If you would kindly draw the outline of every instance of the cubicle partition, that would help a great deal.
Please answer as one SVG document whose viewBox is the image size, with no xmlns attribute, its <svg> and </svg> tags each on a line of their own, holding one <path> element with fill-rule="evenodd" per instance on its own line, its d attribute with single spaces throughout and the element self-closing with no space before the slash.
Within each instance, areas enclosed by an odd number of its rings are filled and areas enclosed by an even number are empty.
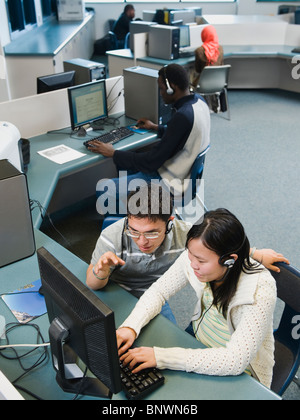
<svg viewBox="0 0 300 420">
<path fill-rule="evenodd" d="M 216 27 L 220 43 L 224 48 L 224 56 L 225 64 L 232 64 L 229 80 L 229 88 L 247 89 L 252 88 L 275 88 L 284 89 L 300 93 L 299 81 L 293 77 L 293 69 L 295 65 L 296 55 L 293 51 L 294 47 L 300 46 L 300 25 L 290 23 L 281 15 L 277 16 L 251 15 L 203 15 L 203 25 L 190 25 L 190 45 L 195 49 L 202 44 L 201 33 L 205 25 L 211 24 Z M 123 68 L 130 67 L 134 64 L 157 69 L 172 62 L 185 66 L 190 73 L 194 68 L 194 57 L 180 58 L 176 60 L 163 60 L 141 55 L 136 56 L 129 50 L 108 51 L 110 74 L 115 76 L 121 73 Z"/>
</svg>

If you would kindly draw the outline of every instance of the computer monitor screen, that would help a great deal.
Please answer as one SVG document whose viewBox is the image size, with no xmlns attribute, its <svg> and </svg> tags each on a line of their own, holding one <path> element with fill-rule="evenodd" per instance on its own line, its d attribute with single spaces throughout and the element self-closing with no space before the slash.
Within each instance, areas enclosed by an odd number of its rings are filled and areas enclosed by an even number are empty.
<svg viewBox="0 0 300 420">
<path fill-rule="evenodd" d="M 180 47 L 189 47 L 190 45 L 190 27 L 187 25 L 181 25 L 183 26 L 179 26 L 180 32 Z"/>
<path fill-rule="evenodd" d="M 45 93 L 56 90 L 70 87 L 75 85 L 75 71 L 70 71 L 66 72 L 59 73 L 43 76 L 37 77 L 37 92 L 38 94 Z"/>
<path fill-rule="evenodd" d="M 56 380 L 63 390 L 67 392 L 110 398 L 112 394 L 121 391 L 121 383 L 114 314 L 101 300 L 51 254 L 42 246 L 37 252 L 42 284 L 42 292 L 45 298 L 50 325 L 49 333 L 53 365 L 57 373 Z M 93 378 L 85 376 L 80 368 L 81 363 L 93 373 Z"/>
<path fill-rule="evenodd" d="M 108 117 L 106 90 L 106 84 L 104 79 L 102 80 L 96 81 L 72 87 L 68 89 L 68 94 L 71 124 L 73 130 L 86 124 L 91 123 L 104 118 Z"/>
</svg>

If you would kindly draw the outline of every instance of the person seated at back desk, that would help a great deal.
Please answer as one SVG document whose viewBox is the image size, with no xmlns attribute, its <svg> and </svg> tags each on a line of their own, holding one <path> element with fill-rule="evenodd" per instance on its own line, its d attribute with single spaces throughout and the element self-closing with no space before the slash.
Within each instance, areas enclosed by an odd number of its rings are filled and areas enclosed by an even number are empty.
<svg viewBox="0 0 300 420">
<path fill-rule="evenodd" d="M 175 219 L 172 215 L 173 209 L 173 201 L 170 195 L 158 182 L 144 185 L 138 192 L 130 193 L 128 199 L 128 214 L 126 218 L 122 218 L 102 231 L 98 240 L 87 271 L 86 282 L 88 287 L 94 290 L 103 289 L 110 279 L 139 298 L 158 279 L 164 274 L 175 261 L 185 250 L 186 238 L 191 227 L 190 223 Z M 280 269 L 272 264 L 281 261 L 289 263 L 285 257 L 270 249 L 258 250 L 252 247 L 251 255 L 254 259 L 262 263 L 269 269 L 276 271 Z M 173 322 L 177 323 L 168 304 L 162 307 L 161 313 Z M 140 199 L 139 206 L 140 211 L 136 211 L 134 204 L 136 199 Z"/>
<path fill-rule="evenodd" d="M 192 82 L 193 87 L 196 89 L 200 78 L 201 73 L 206 66 L 219 66 L 224 64 L 224 56 L 223 47 L 219 43 L 218 36 L 216 30 L 212 25 L 208 25 L 203 29 L 201 33 L 202 45 L 195 50 L 195 70 L 196 72 Z M 210 107 L 217 113 L 218 107 L 218 99 L 214 96 L 212 97 L 208 97 L 208 103 Z"/>
<path fill-rule="evenodd" d="M 113 145 L 95 141 L 90 143 L 89 150 L 107 157 L 111 157 L 119 170 L 131 172 L 127 177 L 127 183 L 137 178 L 151 182 L 151 179 L 163 179 L 169 188 L 171 183 L 176 194 L 183 194 L 183 180 L 189 179 L 191 168 L 198 154 L 206 149 L 210 142 L 210 116 L 208 107 L 203 98 L 196 94 L 190 92 L 189 85 L 189 79 L 186 71 L 181 65 L 171 64 L 160 69 L 158 80 L 161 95 L 165 103 L 174 106 L 174 112 L 167 126 L 158 125 L 142 117 L 137 123 L 144 128 L 157 131 L 161 139 L 149 150 L 145 152 L 115 150 Z M 119 187 L 121 183 L 118 178 L 113 180 L 116 186 L 116 192 L 126 197 L 128 191 L 120 192 Z M 101 191 L 101 182 L 96 190 Z M 105 209 L 102 214 L 106 214 Z M 118 214 L 127 214 L 121 212 Z"/>
<path fill-rule="evenodd" d="M 113 27 L 113 31 L 118 39 L 119 43 L 123 41 L 124 42 L 126 36 L 130 29 L 130 22 L 134 19 L 135 15 L 135 10 L 133 5 L 129 4 L 128 3 L 125 7 L 123 12 L 115 23 Z"/>
<path fill-rule="evenodd" d="M 223 47 L 219 43 L 218 36 L 216 30 L 212 25 L 208 25 L 203 29 L 201 33 L 202 45 L 195 50 L 195 69 L 197 74 L 193 81 L 193 86 L 197 86 L 201 73 L 206 66 L 218 66 L 224 64 L 224 56 Z"/>
</svg>

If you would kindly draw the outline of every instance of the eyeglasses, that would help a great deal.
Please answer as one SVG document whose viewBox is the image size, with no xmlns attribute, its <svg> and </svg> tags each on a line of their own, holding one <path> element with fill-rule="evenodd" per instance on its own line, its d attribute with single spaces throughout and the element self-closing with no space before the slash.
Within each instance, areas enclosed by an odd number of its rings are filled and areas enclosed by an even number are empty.
<svg viewBox="0 0 300 420">
<path fill-rule="evenodd" d="M 135 239 L 139 239 L 141 237 L 139 236 L 144 236 L 144 238 L 149 240 L 153 239 L 157 239 L 160 235 L 160 233 L 158 232 L 147 232 L 143 233 L 136 231 L 132 231 L 128 226 L 125 231 L 126 235 L 130 237 Z"/>
</svg>

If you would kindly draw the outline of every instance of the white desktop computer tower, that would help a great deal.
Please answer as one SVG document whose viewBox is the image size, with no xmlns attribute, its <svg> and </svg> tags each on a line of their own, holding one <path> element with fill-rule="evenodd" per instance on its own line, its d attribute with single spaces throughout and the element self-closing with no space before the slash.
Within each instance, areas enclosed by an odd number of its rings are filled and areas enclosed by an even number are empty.
<svg viewBox="0 0 300 420">
<path fill-rule="evenodd" d="M 35 253 L 35 241 L 33 229 L 26 176 L 14 167 L 7 159 L 0 160 L 0 233 L 0 268 L 7 265 L 31 256 Z"/>
<path fill-rule="evenodd" d="M 148 55 L 151 57 L 158 58 L 166 60 L 171 60 L 179 58 L 180 29 L 178 27 L 165 25 L 155 25 L 149 27 L 149 44 Z"/>
<path fill-rule="evenodd" d="M 171 116 L 171 107 L 164 105 L 162 98 L 161 98 L 157 81 L 158 77 L 158 71 L 153 69 L 138 66 L 129 68 L 123 70 L 124 82 L 125 110 L 126 116 L 136 120 L 143 117 L 147 118 L 157 124 L 166 124 Z"/>
<path fill-rule="evenodd" d="M 182 10 L 176 10 L 170 11 L 170 24 L 177 24 L 173 22 L 178 22 L 181 24 L 187 24 L 195 22 L 196 16 L 196 11 L 191 9 L 185 9 L 187 10 L 180 9 Z"/>
<path fill-rule="evenodd" d="M 81 21 L 84 19 L 85 15 L 85 2 L 82 0 L 57 0 L 57 6 L 58 20 L 61 21 Z"/>
<path fill-rule="evenodd" d="M 70 71 L 75 70 L 75 85 L 85 84 L 94 81 L 104 79 L 106 78 L 106 69 L 105 65 L 100 63 L 79 58 L 73 58 L 75 59 L 68 60 L 63 62 L 64 67 L 64 71 Z"/>
<path fill-rule="evenodd" d="M 130 48 L 133 52 L 134 49 L 134 35 L 138 33 L 148 33 L 151 26 L 156 25 L 156 23 L 151 21 L 133 21 L 131 22 L 130 23 L 130 28 L 129 26 L 130 32 L 130 39 L 129 37 Z"/>
</svg>

